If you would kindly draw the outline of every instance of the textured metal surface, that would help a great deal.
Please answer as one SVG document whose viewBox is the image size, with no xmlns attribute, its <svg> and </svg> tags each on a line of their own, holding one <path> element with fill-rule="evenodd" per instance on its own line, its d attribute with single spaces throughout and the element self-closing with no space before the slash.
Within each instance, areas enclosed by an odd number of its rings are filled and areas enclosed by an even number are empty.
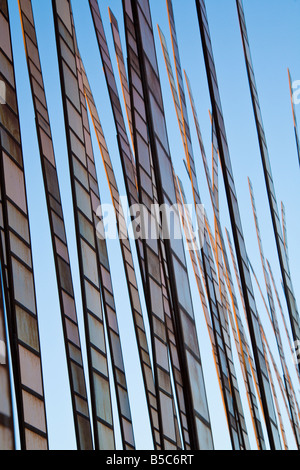
<svg viewBox="0 0 300 470">
<path fill-rule="evenodd" d="M 225 187 L 231 222 L 238 262 L 239 269 L 251 340 L 252 344 L 261 396 L 269 439 L 271 448 L 281 448 L 280 440 L 270 386 L 267 375 L 264 356 L 262 346 L 262 340 L 259 326 L 258 317 L 250 275 L 238 204 L 233 175 L 222 110 L 218 86 L 211 42 L 205 4 L 204 0 L 196 0 L 196 4 L 207 76 L 212 106 L 213 114 L 215 120 L 218 145 Z"/>
<path fill-rule="evenodd" d="M 53 145 L 48 111 L 44 87 L 31 0 L 19 0 L 19 7 L 28 69 L 30 80 L 41 161 L 44 183 L 55 264 L 64 337 L 73 409 L 75 430 L 78 449 L 83 450 L 93 448 L 83 363 L 71 271 L 65 226 Z"/>
<path fill-rule="evenodd" d="M 9 310 L 8 323 L 10 338 L 12 360 L 14 371 L 16 398 L 18 410 L 21 447 L 25 449 L 48 449 L 46 418 L 40 350 L 32 258 L 23 162 L 13 60 L 11 44 L 7 1 L 2 1 L 0 5 L 1 22 L 2 26 L 0 40 L 1 79 L 6 85 L 6 105 L 0 105 L 1 144 L 0 155 L 0 180 L 3 215 L 5 259 L 2 269 L 9 285 Z"/>
<path fill-rule="evenodd" d="M 191 444 L 192 448 L 212 448 L 213 444 L 201 362 L 198 344 L 191 344 L 191 338 L 196 336 L 193 307 L 191 300 L 189 282 L 187 273 L 185 255 L 182 241 L 176 242 L 172 239 L 165 241 L 166 252 L 174 312 L 179 336 L 178 345 L 182 362 L 182 372 L 185 378 L 185 390 L 187 413 L 192 440 Z M 131 1 L 133 20 L 137 42 L 136 43 L 141 72 L 141 82 L 145 100 L 146 118 L 148 124 L 149 138 L 158 195 L 160 205 L 165 204 L 169 207 L 176 203 L 175 186 L 164 114 L 161 90 L 155 48 L 150 10 L 148 2 Z M 175 217 L 179 220 L 178 212 Z"/>
<path fill-rule="evenodd" d="M 298 418 L 296 413 L 295 406 L 290 385 L 291 381 L 288 369 L 279 328 L 271 284 L 266 262 L 264 255 L 262 242 L 258 220 L 253 188 L 251 181 L 248 179 L 250 193 L 252 206 L 254 217 L 259 249 L 264 276 L 271 316 L 271 320 L 273 327 L 276 339 L 280 360 L 282 368 L 286 392 L 290 409 L 290 413 L 293 426 L 293 430 L 298 447 L 299 449 L 300 439 L 300 432 Z"/>
<path fill-rule="evenodd" d="M 76 40 L 73 33 L 71 9 L 69 0 L 52 0 L 58 57 L 67 142 L 74 212 L 83 306 L 91 395 L 91 402 L 95 448 L 109 450 L 115 447 L 108 367 L 105 337 L 105 331 L 101 300 L 101 287 L 100 270 L 97 251 L 97 238 L 93 215 L 93 207 L 90 184 L 88 176 L 88 162 L 89 156 L 86 150 L 86 144 L 80 96 L 83 92 L 82 84 L 79 80 L 77 69 L 78 65 L 78 58 L 76 58 Z"/>
<path fill-rule="evenodd" d="M 250 50 L 248 36 L 246 26 L 242 0 L 236 0 L 244 51 L 248 77 L 255 119 L 262 162 L 271 214 L 274 232 L 280 265 L 284 288 L 287 303 L 290 319 L 293 337 L 294 341 L 300 341 L 300 320 L 292 283 L 288 261 L 283 238 L 275 189 L 272 174 L 270 161 L 264 129 L 262 117 L 257 90 Z"/>
</svg>

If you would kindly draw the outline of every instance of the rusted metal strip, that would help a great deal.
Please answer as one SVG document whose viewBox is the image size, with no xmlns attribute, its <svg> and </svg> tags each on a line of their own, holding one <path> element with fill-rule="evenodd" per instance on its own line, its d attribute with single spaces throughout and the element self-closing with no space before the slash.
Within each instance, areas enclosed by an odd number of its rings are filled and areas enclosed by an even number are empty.
<svg viewBox="0 0 300 470">
<path fill-rule="evenodd" d="M 0 41 L 1 79 L 4 83 L 6 88 L 6 105 L 0 105 L 1 144 L 0 157 L 0 183 L 2 195 L 4 238 L 6 257 L 2 272 L 7 273 L 9 288 L 9 299 L 6 303 L 9 307 L 8 325 L 10 338 L 11 354 L 14 373 L 16 398 L 19 418 L 20 440 L 22 449 L 48 449 L 48 443 L 44 395 L 37 315 L 28 213 L 24 174 L 24 170 L 16 90 L 7 1 L 2 1 L 0 7 L 1 30 Z"/>
<path fill-rule="evenodd" d="M 259 248 L 261 260 L 267 292 L 268 300 L 270 308 L 271 319 L 279 353 L 280 360 L 282 368 L 286 392 L 289 405 L 291 418 L 293 425 L 293 430 L 298 447 L 299 449 L 300 439 L 300 432 L 298 420 L 292 395 L 292 391 L 290 387 L 290 376 L 288 370 L 279 327 L 277 317 L 270 280 L 269 276 L 263 251 L 262 241 L 260 231 L 252 183 L 248 177 L 249 187 L 253 212 Z"/>
<path fill-rule="evenodd" d="M 105 337 L 105 328 L 102 310 L 101 295 L 101 280 L 99 263 L 97 251 L 97 237 L 93 214 L 93 204 L 90 183 L 88 176 L 88 166 L 89 158 L 84 128 L 81 102 L 82 84 L 78 75 L 76 55 L 76 40 L 73 34 L 71 8 L 69 0 L 52 0 L 62 96 L 72 192 L 76 233 L 84 318 L 91 396 L 91 402 L 95 448 L 106 450 L 114 449 L 115 445 L 109 377 Z"/>
<path fill-rule="evenodd" d="M 263 124 L 262 116 L 260 107 L 250 50 L 247 30 L 246 26 L 242 0 L 236 0 L 237 9 L 239 18 L 242 39 L 250 90 L 255 118 L 265 180 L 275 238 L 279 260 L 288 310 L 290 319 L 293 337 L 294 341 L 300 341 L 300 319 L 295 296 L 294 294 L 291 276 L 286 252 L 284 242 L 280 220 L 279 213 L 271 167 Z"/>
<path fill-rule="evenodd" d="M 292 80 L 289 68 L 288 70 L 289 86 L 290 91 L 291 103 L 292 108 L 293 120 L 295 136 L 297 152 L 299 163 L 300 166 L 300 141 L 298 132 L 298 128 L 297 123 L 295 106 L 293 98 L 292 81 Z"/>
<path fill-rule="evenodd" d="M 159 411 L 147 343 L 144 327 L 136 277 L 134 271 L 134 266 L 127 231 L 116 180 L 100 122 L 95 105 L 87 79 L 84 77 L 85 92 L 92 117 L 108 180 L 118 223 L 119 235 L 123 257 L 126 261 L 125 268 L 129 287 L 131 303 L 134 312 L 135 330 L 138 338 L 139 350 L 146 387 L 146 394 L 153 438 L 155 448 L 159 449 L 161 448 Z M 138 203 L 138 196 L 136 184 L 136 172 L 133 162 L 132 152 L 131 152 L 116 85 L 102 23 L 99 9 L 96 2 L 91 9 L 94 20 L 97 37 L 99 38 L 99 47 L 102 59 L 114 116 L 122 165 L 127 195 L 130 206 Z M 137 250 L 142 278 L 144 280 L 143 250 L 143 246 L 140 240 L 136 240 Z"/>
<path fill-rule="evenodd" d="M 83 363 L 74 293 L 62 204 L 61 199 L 49 117 L 44 87 L 32 7 L 31 0 L 19 0 L 19 7 L 28 69 L 32 94 L 38 140 L 50 227 L 58 288 L 67 363 L 69 377 L 77 447 L 81 450 L 93 449 L 93 447 Z"/>
<path fill-rule="evenodd" d="M 213 444 L 201 362 L 199 349 L 197 341 L 193 350 L 190 343 L 191 333 L 196 337 L 194 317 L 184 251 L 182 240 L 175 243 L 171 236 L 171 240 L 165 240 L 166 254 L 172 294 L 172 302 L 175 314 L 176 324 L 176 330 L 180 336 L 177 343 L 180 349 L 180 355 L 182 362 L 181 370 L 185 377 L 185 390 L 187 413 L 192 440 L 191 444 L 192 448 L 211 448 Z M 155 48 L 149 2 L 131 1 L 132 13 L 132 18 L 137 39 L 136 44 L 141 71 L 142 85 L 145 100 L 146 116 L 149 134 L 149 139 L 157 188 L 159 203 L 170 207 L 176 204 L 175 186 L 174 181 L 164 114 L 162 97 Z M 204 386 L 200 386 L 202 403 L 201 407 L 195 393 L 199 396 L 199 385 L 202 381 Z M 176 212 L 176 220 L 179 220 L 179 214 Z M 196 380 L 191 380 L 193 372 Z"/>
<path fill-rule="evenodd" d="M 280 440 L 274 407 L 267 375 L 264 371 L 266 370 L 264 356 L 262 348 L 262 340 L 258 322 L 258 316 L 253 291 L 245 245 L 234 181 L 222 110 L 221 103 L 216 74 L 205 4 L 204 0 L 196 0 L 196 4 L 207 75 L 212 106 L 212 110 L 215 121 L 219 152 L 228 204 L 238 263 L 245 305 L 247 314 L 247 318 L 256 366 L 257 374 L 268 434 L 271 448 L 281 448 Z"/>
</svg>

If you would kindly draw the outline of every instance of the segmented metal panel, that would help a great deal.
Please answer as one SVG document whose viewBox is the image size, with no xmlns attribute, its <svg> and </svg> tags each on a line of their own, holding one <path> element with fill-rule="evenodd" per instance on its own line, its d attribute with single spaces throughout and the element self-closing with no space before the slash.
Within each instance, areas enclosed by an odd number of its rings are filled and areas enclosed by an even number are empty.
<svg viewBox="0 0 300 470">
<path fill-rule="evenodd" d="M 2 270 L 3 260 L 4 259 L 2 245 L 2 236 L 0 236 L 0 450 L 15 450 L 15 445 L 13 419 L 12 405 L 11 384 L 10 382 L 11 376 L 8 359 L 8 345 L 5 321 L 5 311 L 4 282 L 3 278 L 5 274 Z M 0 205 L 0 226 L 2 226 L 2 202 Z"/>
<path fill-rule="evenodd" d="M 132 80 L 133 74 L 141 83 L 141 72 L 137 52 L 131 47 L 131 43 L 135 43 L 134 27 L 131 9 L 126 6 L 124 10 L 128 60 L 129 81 L 134 140 L 139 196 L 139 201 L 143 208 L 141 227 L 143 233 L 146 291 L 146 300 L 150 314 L 150 324 L 152 340 L 152 351 L 154 358 L 154 365 L 157 394 L 160 401 L 161 417 L 163 433 L 163 445 L 164 449 L 175 448 L 176 443 L 176 421 L 172 415 L 173 401 L 173 395 L 168 357 L 168 342 L 164 308 L 164 303 L 160 265 L 159 231 L 160 227 L 160 214 L 154 213 L 152 209 L 157 202 L 157 192 L 150 147 L 148 141 L 148 134 L 143 90 L 136 87 L 136 82 Z M 153 234 L 149 231 L 154 228 Z"/>
<path fill-rule="evenodd" d="M 43 80 L 33 14 L 31 0 L 19 0 L 19 5 L 27 63 L 30 80 L 41 161 L 52 242 L 56 271 L 64 337 L 73 409 L 77 445 L 80 450 L 93 448 L 83 363 L 77 316 L 65 226 L 53 145 L 49 118 Z"/>
<path fill-rule="evenodd" d="M 282 275 L 285 294 L 289 313 L 291 325 L 294 341 L 300 341 L 300 320 L 292 283 L 288 261 L 284 243 L 277 202 L 275 189 L 272 174 L 266 139 L 264 130 L 262 116 L 258 96 L 250 50 L 248 36 L 246 26 L 242 0 L 236 0 L 244 51 L 251 95 L 257 130 L 258 137 L 262 161 L 269 203 L 280 265 Z"/>
<path fill-rule="evenodd" d="M 101 281 L 97 250 L 97 237 L 93 214 L 93 204 L 90 183 L 88 176 L 88 168 L 89 156 L 86 149 L 86 139 L 81 106 L 82 92 L 82 82 L 77 72 L 77 63 L 75 46 L 76 42 L 73 32 L 71 10 L 69 0 L 52 0 L 62 95 L 71 181 L 79 263 L 84 317 L 91 393 L 91 399 L 95 448 L 109 450 L 115 447 L 108 368 L 105 338 L 105 331 L 102 311 L 101 296 Z"/>
<path fill-rule="evenodd" d="M 262 340 L 258 322 L 258 317 L 249 270 L 245 244 L 241 222 L 233 175 L 222 110 L 218 86 L 211 42 L 205 4 L 204 0 L 196 0 L 196 4 L 205 62 L 214 118 L 215 120 L 219 151 L 226 193 L 239 268 L 248 322 L 258 378 L 270 444 L 271 448 L 281 447 L 273 401 L 266 371 L 265 361 L 262 346 Z"/>
<path fill-rule="evenodd" d="M 9 282 L 9 308 L 10 314 L 8 318 L 12 361 L 14 369 L 15 385 L 19 419 L 21 445 L 23 449 L 47 449 L 48 443 L 41 361 L 35 291 L 27 204 L 20 130 L 10 32 L 7 1 L 2 1 L 0 5 L 1 24 L 0 43 L 0 74 L 6 88 L 6 105 L 0 105 L 1 144 L 0 157 L 0 182 L 2 195 L 3 219 L 6 257 L 3 272 L 7 273 Z"/>
<path fill-rule="evenodd" d="M 182 368 L 186 383 L 185 392 L 190 399 L 186 401 L 188 419 L 193 441 L 191 441 L 192 448 L 211 448 L 213 444 L 202 369 L 198 344 L 193 348 L 190 342 L 191 334 L 196 336 L 193 309 L 191 300 L 189 282 L 186 267 L 185 255 L 182 241 L 171 240 L 165 240 L 166 252 L 177 330 L 181 336 L 177 346 L 181 348 L 181 356 L 186 366 Z M 133 19 L 137 41 L 136 45 L 141 69 L 142 84 L 146 107 L 146 119 L 148 124 L 149 138 L 154 167 L 159 202 L 170 207 L 176 203 L 176 198 L 174 181 L 164 114 L 163 104 L 154 41 L 149 2 L 131 1 Z M 176 217 L 179 221 L 179 213 Z"/>
<path fill-rule="evenodd" d="M 257 236 L 260 254 L 264 275 L 271 315 L 271 319 L 275 335 L 281 363 L 286 391 L 289 405 L 291 418 L 293 425 L 293 430 L 298 447 L 300 443 L 299 439 L 300 437 L 300 433 L 298 420 L 292 395 L 292 391 L 290 385 L 291 382 L 281 338 L 277 317 L 273 296 L 270 280 L 264 255 L 258 220 L 253 188 L 252 184 L 249 178 L 248 179 L 252 206 L 254 217 Z"/>
</svg>

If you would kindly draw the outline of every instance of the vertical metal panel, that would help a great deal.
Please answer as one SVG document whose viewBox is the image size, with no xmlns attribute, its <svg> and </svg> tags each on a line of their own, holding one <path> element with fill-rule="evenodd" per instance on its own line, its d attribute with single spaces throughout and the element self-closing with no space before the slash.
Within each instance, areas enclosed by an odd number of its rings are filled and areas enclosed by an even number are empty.
<svg viewBox="0 0 300 470">
<path fill-rule="evenodd" d="M 35 292 L 31 250 L 23 160 L 15 83 L 13 57 L 11 46 L 10 32 L 7 1 L 2 1 L 0 7 L 1 21 L 5 28 L 1 28 L 0 39 L 0 56 L 6 68 L 1 68 L 1 78 L 6 85 L 8 99 L 5 105 L 0 106 L 1 143 L 0 160 L 0 183 L 2 195 L 3 220 L 6 257 L 3 272 L 7 273 L 9 288 L 9 312 L 8 323 L 18 411 L 21 445 L 23 449 L 48 449 L 47 430 L 39 339 Z M 35 341 L 21 332 L 31 330 L 35 331 Z"/>
<path fill-rule="evenodd" d="M 264 373 L 265 368 L 265 362 L 262 347 L 262 340 L 258 322 L 258 317 L 249 270 L 245 244 L 233 176 L 229 151 L 226 135 L 225 127 L 216 75 L 211 42 L 205 4 L 204 0 L 196 0 L 196 4 L 204 56 L 214 118 L 215 120 L 219 151 L 228 204 L 235 244 L 247 316 L 257 373 L 268 433 L 271 448 L 275 448 L 280 441 L 278 433 L 277 422 L 270 417 L 275 415 L 274 410 L 274 405 L 272 400 L 267 401 L 267 397 L 271 396 L 270 386 L 267 377 Z"/>
<path fill-rule="evenodd" d="M 72 28 L 70 1 L 66 0 L 52 0 L 60 76 L 65 123 L 71 182 L 76 232 L 83 305 L 90 382 L 95 448 L 109 450 L 115 447 L 107 358 L 101 300 L 100 277 L 97 252 L 97 239 L 92 210 L 92 202 L 89 181 L 82 178 L 88 171 L 88 157 L 85 147 L 85 140 L 81 107 L 80 102 L 80 94 L 75 53 L 75 40 Z M 74 84 L 72 91 L 68 87 L 71 78 Z M 76 168 L 80 170 L 76 175 Z"/>
<path fill-rule="evenodd" d="M 6 330 L 5 319 L 4 296 L 4 280 L 3 278 L 5 274 L 2 270 L 4 255 L 3 257 L 2 241 L 2 237 L 0 237 L 0 450 L 14 450 L 15 448 L 14 428 L 13 421 L 11 385 L 11 372 L 9 367 L 8 350 L 8 344 Z M 2 202 L 0 205 L 0 227 L 2 224 Z"/>
<path fill-rule="evenodd" d="M 189 317 L 191 331 L 195 329 L 194 317 L 184 251 L 182 242 L 175 244 L 170 240 L 165 240 L 166 251 L 174 309 L 179 337 L 178 344 L 180 348 L 181 359 L 185 365 L 182 369 L 186 383 L 185 391 L 187 411 L 192 438 L 191 443 L 192 448 L 212 448 L 213 444 L 202 369 L 198 344 L 196 344 L 192 355 L 190 351 L 190 345 L 187 336 L 188 330 L 183 328 L 185 317 Z M 148 126 L 150 144 L 154 167 L 159 203 L 171 206 L 176 203 L 175 187 L 166 128 L 154 41 L 149 2 L 132 1 L 133 20 L 136 34 L 138 55 L 141 69 L 142 85 L 145 98 L 146 110 L 146 118 Z"/>
<path fill-rule="evenodd" d="M 236 0 L 237 9 L 239 18 L 242 39 L 249 83 L 259 143 L 269 203 L 275 238 L 285 293 L 290 319 L 294 342 L 300 341 L 300 319 L 293 288 L 286 250 L 285 249 L 276 196 L 274 184 L 264 128 L 255 79 L 252 62 L 242 0 Z"/>
<path fill-rule="evenodd" d="M 35 118 L 44 182 L 49 220 L 56 271 L 66 353 L 73 409 L 75 431 L 78 449 L 83 450 L 93 448 L 88 407 L 82 355 L 79 337 L 79 333 L 72 279 L 64 220 L 57 173 L 48 112 L 44 87 L 31 1 L 32 0 L 19 0 L 19 5 L 27 63 L 31 86 L 35 114 Z M 72 371 L 72 367 L 76 367 L 76 376 Z M 78 390 L 82 391 L 81 395 Z"/>
<path fill-rule="evenodd" d="M 81 65 L 81 60 L 76 42 L 76 35 L 72 17 L 73 33 L 75 44 L 77 71 L 79 79 L 79 84 L 81 107 L 83 122 L 87 160 L 87 172 L 92 203 L 92 209 L 94 225 L 97 229 L 97 253 L 101 283 L 101 289 L 106 326 L 112 364 L 112 368 L 117 398 L 117 403 L 123 446 L 126 450 L 135 450 L 134 436 L 128 392 L 120 338 L 114 296 L 112 279 L 105 236 L 104 222 L 100 217 L 101 203 L 91 138 L 84 89 Z"/>
<path fill-rule="evenodd" d="M 248 357 L 251 353 L 246 338 L 242 321 L 240 316 L 233 283 L 221 226 L 220 221 L 218 179 L 218 159 L 219 155 L 218 148 L 215 124 L 213 117 L 211 115 L 212 128 L 213 178 L 211 179 L 207 160 L 195 104 L 193 96 L 190 81 L 185 73 L 186 82 L 194 119 L 198 139 L 200 148 L 208 186 L 214 213 L 215 228 L 217 249 L 219 256 L 217 256 L 221 271 L 223 271 L 232 302 L 236 325 L 239 345 L 238 349 L 240 352 L 239 358 L 244 376 L 248 399 L 250 403 L 250 408 L 255 430 L 256 439 L 259 448 L 264 449 L 265 445 L 255 393 L 253 384 L 253 379 L 251 369 L 249 365 Z M 223 256 L 225 267 L 225 272 L 223 265 L 222 258 Z M 232 323 L 233 331 L 236 330 Z M 253 370 L 256 377 L 256 369 Z M 255 376 L 254 380 L 257 380 Z"/>
<path fill-rule="evenodd" d="M 292 395 L 292 391 L 290 385 L 291 381 L 289 372 L 287 366 L 285 355 L 278 323 L 276 311 L 272 292 L 270 280 L 264 255 L 258 220 L 253 188 L 252 184 L 249 178 L 248 179 L 249 187 L 253 212 L 261 260 L 267 292 L 271 315 L 271 319 L 276 339 L 281 364 L 283 372 L 284 381 L 289 405 L 291 418 L 293 425 L 293 430 L 298 447 L 299 449 L 300 439 L 300 435 L 299 424 Z"/>
</svg>

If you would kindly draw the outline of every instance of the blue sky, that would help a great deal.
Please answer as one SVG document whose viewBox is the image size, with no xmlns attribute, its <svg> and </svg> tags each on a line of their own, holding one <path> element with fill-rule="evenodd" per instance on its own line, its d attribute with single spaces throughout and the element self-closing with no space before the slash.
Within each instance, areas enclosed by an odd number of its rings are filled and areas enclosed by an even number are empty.
<svg viewBox="0 0 300 470">
<path fill-rule="evenodd" d="M 244 0 L 246 20 L 278 202 L 283 201 L 286 207 L 291 271 L 296 296 L 299 304 L 300 259 L 298 245 L 300 228 L 298 200 L 299 182 L 299 167 L 296 150 L 289 93 L 287 67 L 291 70 L 293 80 L 300 80 L 299 48 L 300 44 L 300 2 L 296 0 Z M 17 0 L 9 0 L 19 105 L 31 228 L 40 329 L 50 447 L 54 449 L 74 448 L 75 440 L 72 424 L 71 404 L 68 394 L 67 372 L 62 339 L 61 323 L 50 237 L 29 85 L 19 17 Z M 286 315 L 286 306 L 280 283 L 280 272 L 265 186 L 246 72 L 235 1 L 231 0 L 207 0 L 207 9 L 227 134 L 248 255 L 255 267 L 262 286 L 264 284 L 247 181 L 248 175 L 253 183 L 265 254 L 272 265 Z M 51 4 L 51 0 L 32 0 L 58 168 L 79 317 L 81 315 L 81 303 L 71 196 Z M 125 281 L 118 241 L 109 241 L 108 245 L 122 342 L 134 423 L 137 448 L 151 448 L 150 430 L 147 421 L 145 399 L 142 392 L 140 375 L 137 371 L 137 354 Z M 210 103 L 197 18 L 194 0 L 173 0 L 182 67 L 186 70 L 191 82 L 207 154 L 210 162 L 211 135 L 209 115 Z M 85 64 L 117 176 L 121 195 L 125 194 L 114 126 L 107 90 L 87 0 L 72 0 L 80 50 Z M 190 273 L 192 292 L 215 446 L 218 450 L 231 447 L 204 319 L 192 271 Z M 182 161 L 183 151 L 156 26 L 158 22 L 166 37 L 171 51 L 166 5 L 164 0 L 150 0 L 172 157 L 176 171 L 182 178 L 187 195 L 192 202 L 188 181 Z M 124 39 L 121 0 L 101 0 L 100 6 L 115 71 L 117 73 L 107 6 L 111 8 L 119 23 L 122 39 Z M 212 211 L 197 139 L 189 107 L 191 129 L 201 198 L 210 217 Z M 98 147 L 94 145 L 102 203 L 111 201 Z M 278 361 L 274 337 L 255 285 L 257 305 L 275 355 Z M 225 193 L 221 182 L 221 211 L 222 225 L 230 228 Z M 289 443 L 293 447 L 294 441 L 284 408 L 282 407 Z M 251 444 L 255 446 L 250 417 L 246 414 Z M 243 402 L 246 407 L 244 386 L 240 380 Z M 295 109 L 300 123 L 299 104 Z M 237 372 L 240 379 L 239 365 L 236 361 Z M 116 444 L 120 445 L 118 429 Z"/>
</svg>

